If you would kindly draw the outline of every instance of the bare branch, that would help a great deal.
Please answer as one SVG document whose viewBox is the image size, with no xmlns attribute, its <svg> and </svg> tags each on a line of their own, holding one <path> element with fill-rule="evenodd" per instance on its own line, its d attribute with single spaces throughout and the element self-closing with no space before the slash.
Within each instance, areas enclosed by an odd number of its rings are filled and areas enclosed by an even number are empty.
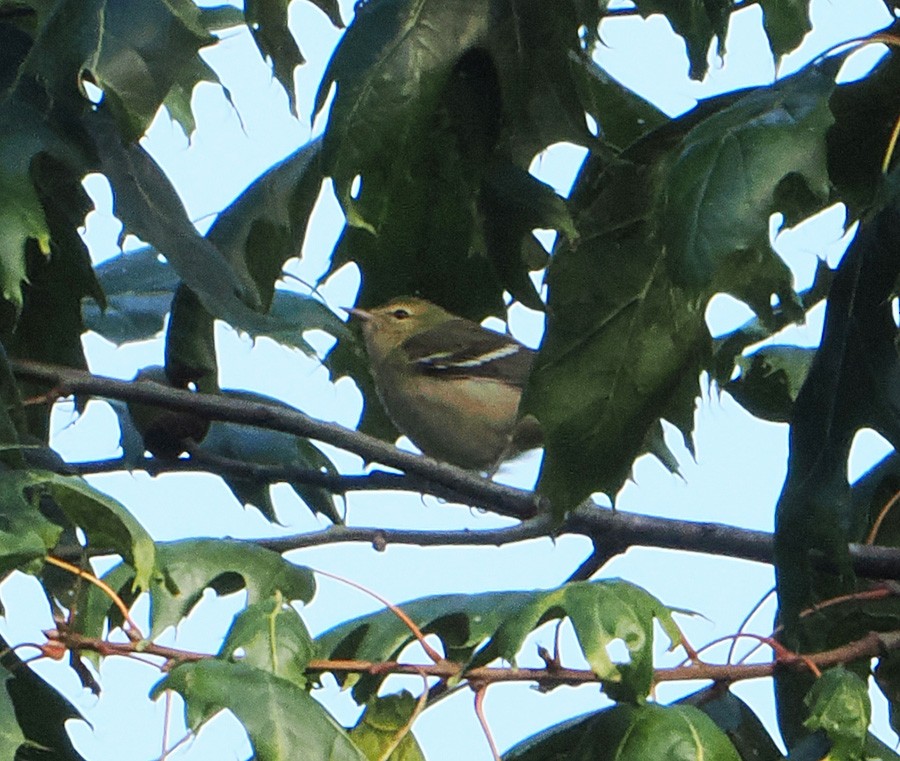
<svg viewBox="0 0 900 761">
<path fill-rule="evenodd" d="M 406 472 L 406 476 L 386 473 L 335 477 L 315 471 L 280 469 L 279 474 L 291 473 L 299 479 L 323 479 L 320 484 L 338 492 L 357 488 L 399 488 L 434 494 L 526 521 L 521 527 L 491 531 L 437 532 L 335 527 L 315 534 L 256 541 L 281 551 L 340 542 L 365 541 L 380 549 L 392 542 L 422 546 L 503 544 L 548 535 L 580 534 L 594 540 L 596 551 L 585 570 L 598 568 L 598 560 L 615 556 L 634 546 L 669 548 L 772 564 L 772 534 L 713 523 L 699 523 L 619 512 L 599 507 L 590 501 L 575 509 L 557 530 L 547 517 L 529 520 L 549 513 L 540 497 L 532 492 L 498 484 L 471 472 L 429 458 L 404 452 L 389 444 L 356 431 L 315 420 L 294 409 L 214 395 L 199 394 L 148 383 L 136 383 L 100 377 L 81 371 L 19 361 L 12 364 L 17 376 L 50 384 L 59 393 L 83 393 L 190 411 L 213 419 L 258 426 L 324 441 Z M 850 553 L 854 571 L 861 577 L 900 580 L 900 549 L 851 544 Z M 266 466 L 229 463 L 228 467 L 244 468 L 261 475 L 273 476 Z M 200 463 L 172 464 L 164 467 L 193 469 Z M 82 473 L 91 472 L 90 464 L 80 465 Z M 103 548 L 91 548 L 91 554 L 103 554 Z"/>
<path fill-rule="evenodd" d="M 390 661 L 340 660 L 319 659 L 308 662 L 307 671 L 311 673 L 351 673 L 406 674 L 445 679 L 462 678 L 479 687 L 498 682 L 534 682 L 542 686 L 571 685 L 602 682 L 591 670 L 568 668 L 555 664 L 540 668 L 482 666 L 466 670 L 465 664 L 444 660 L 435 663 L 413 664 Z M 823 669 L 865 658 L 877 657 L 900 649 L 900 631 L 872 632 L 855 641 L 831 650 L 802 655 L 780 650 L 772 661 L 754 664 L 709 664 L 701 662 L 670 668 L 654 669 L 654 683 L 693 680 L 708 680 L 727 683 L 772 676 L 778 667 L 805 670 L 812 668 Z M 45 633 L 51 643 L 58 643 L 73 651 L 92 651 L 104 656 L 118 655 L 123 656 L 143 655 L 161 657 L 168 665 L 203 660 L 215 656 L 159 645 L 151 641 L 131 642 L 110 642 L 102 639 L 86 637 L 75 632 L 52 630 Z"/>
<path fill-rule="evenodd" d="M 532 518 L 538 511 L 539 498 L 530 492 L 495 483 L 477 474 L 424 456 L 408 453 L 374 437 L 331 423 L 316 420 L 296 410 L 283 406 L 211 394 L 201 394 L 151 383 L 138 383 L 99 376 L 80 370 L 25 361 L 15 361 L 10 363 L 16 377 L 47 384 L 53 397 L 77 394 L 93 395 L 152 405 L 174 410 L 184 410 L 209 419 L 251 425 L 325 442 L 354 453 L 366 460 L 378 462 L 416 476 L 439 490 L 449 489 L 468 503 L 486 506 L 498 513 L 520 519 Z"/>
</svg>

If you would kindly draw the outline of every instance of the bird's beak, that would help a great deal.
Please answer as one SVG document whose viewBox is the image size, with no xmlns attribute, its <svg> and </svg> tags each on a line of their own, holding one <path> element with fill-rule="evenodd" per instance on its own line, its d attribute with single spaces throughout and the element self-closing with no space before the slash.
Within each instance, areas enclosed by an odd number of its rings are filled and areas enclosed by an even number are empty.
<svg viewBox="0 0 900 761">
<path fill-rule="evenodd" d="M 341 307 L 341 309 L 349 314 L 352 318 L 356 318 L 363 322 L 373 319 L 371 313 L 362 309 L 354 307 Z"/>
</svg>

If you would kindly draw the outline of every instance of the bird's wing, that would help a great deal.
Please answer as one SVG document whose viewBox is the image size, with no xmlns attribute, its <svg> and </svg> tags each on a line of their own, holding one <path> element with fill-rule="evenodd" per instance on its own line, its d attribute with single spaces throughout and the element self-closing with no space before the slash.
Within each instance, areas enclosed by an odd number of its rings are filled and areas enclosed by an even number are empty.
<svg viewBox="0 0 900 761">
<path fill-rule="evenodd" d="M 423 374 L 460 377 L 494 379 L 519 387 L 524 387 L 531 369 L 535 352 L 512 338 L 483 328 L 467 320 L 455 319 L 413 336 L 404 342 L 403 348 L 410 360 Z"/>
</svg>

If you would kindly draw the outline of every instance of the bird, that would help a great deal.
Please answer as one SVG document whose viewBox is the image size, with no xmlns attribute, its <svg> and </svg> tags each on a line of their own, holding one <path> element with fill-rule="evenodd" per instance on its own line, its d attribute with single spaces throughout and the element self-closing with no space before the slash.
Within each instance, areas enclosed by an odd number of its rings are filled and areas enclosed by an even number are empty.
<svg viewBox="0 0 900 761">
<path fill-rule="evenodd" d="M 478 323 L 456 315 L 435 304 L 419 297 L 403 296 L 371 309 L 347 308 L 347 312 L 359 322 L 378 397 L 394 425 L 427 456 L 467 469 L 493 473 L 502 462 L 541 444 L 540 429 L 534 417 L 519 418 L 519 403 L 537 352 L 513 338 L 485 328 Z"/>
</svg>

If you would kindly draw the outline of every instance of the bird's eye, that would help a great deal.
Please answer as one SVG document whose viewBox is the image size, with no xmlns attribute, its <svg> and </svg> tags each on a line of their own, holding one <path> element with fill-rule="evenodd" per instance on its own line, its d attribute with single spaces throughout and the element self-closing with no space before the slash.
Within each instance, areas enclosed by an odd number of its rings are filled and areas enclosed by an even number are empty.
<svg viewBox="0 0 900 761">
<path fill-rule="evenodd" d="M 408 318 L 410 315 L 408 311 L 399 307 L 392 312 L 392 316 L 396 319 L 400 320 Z"/>
</svg>

